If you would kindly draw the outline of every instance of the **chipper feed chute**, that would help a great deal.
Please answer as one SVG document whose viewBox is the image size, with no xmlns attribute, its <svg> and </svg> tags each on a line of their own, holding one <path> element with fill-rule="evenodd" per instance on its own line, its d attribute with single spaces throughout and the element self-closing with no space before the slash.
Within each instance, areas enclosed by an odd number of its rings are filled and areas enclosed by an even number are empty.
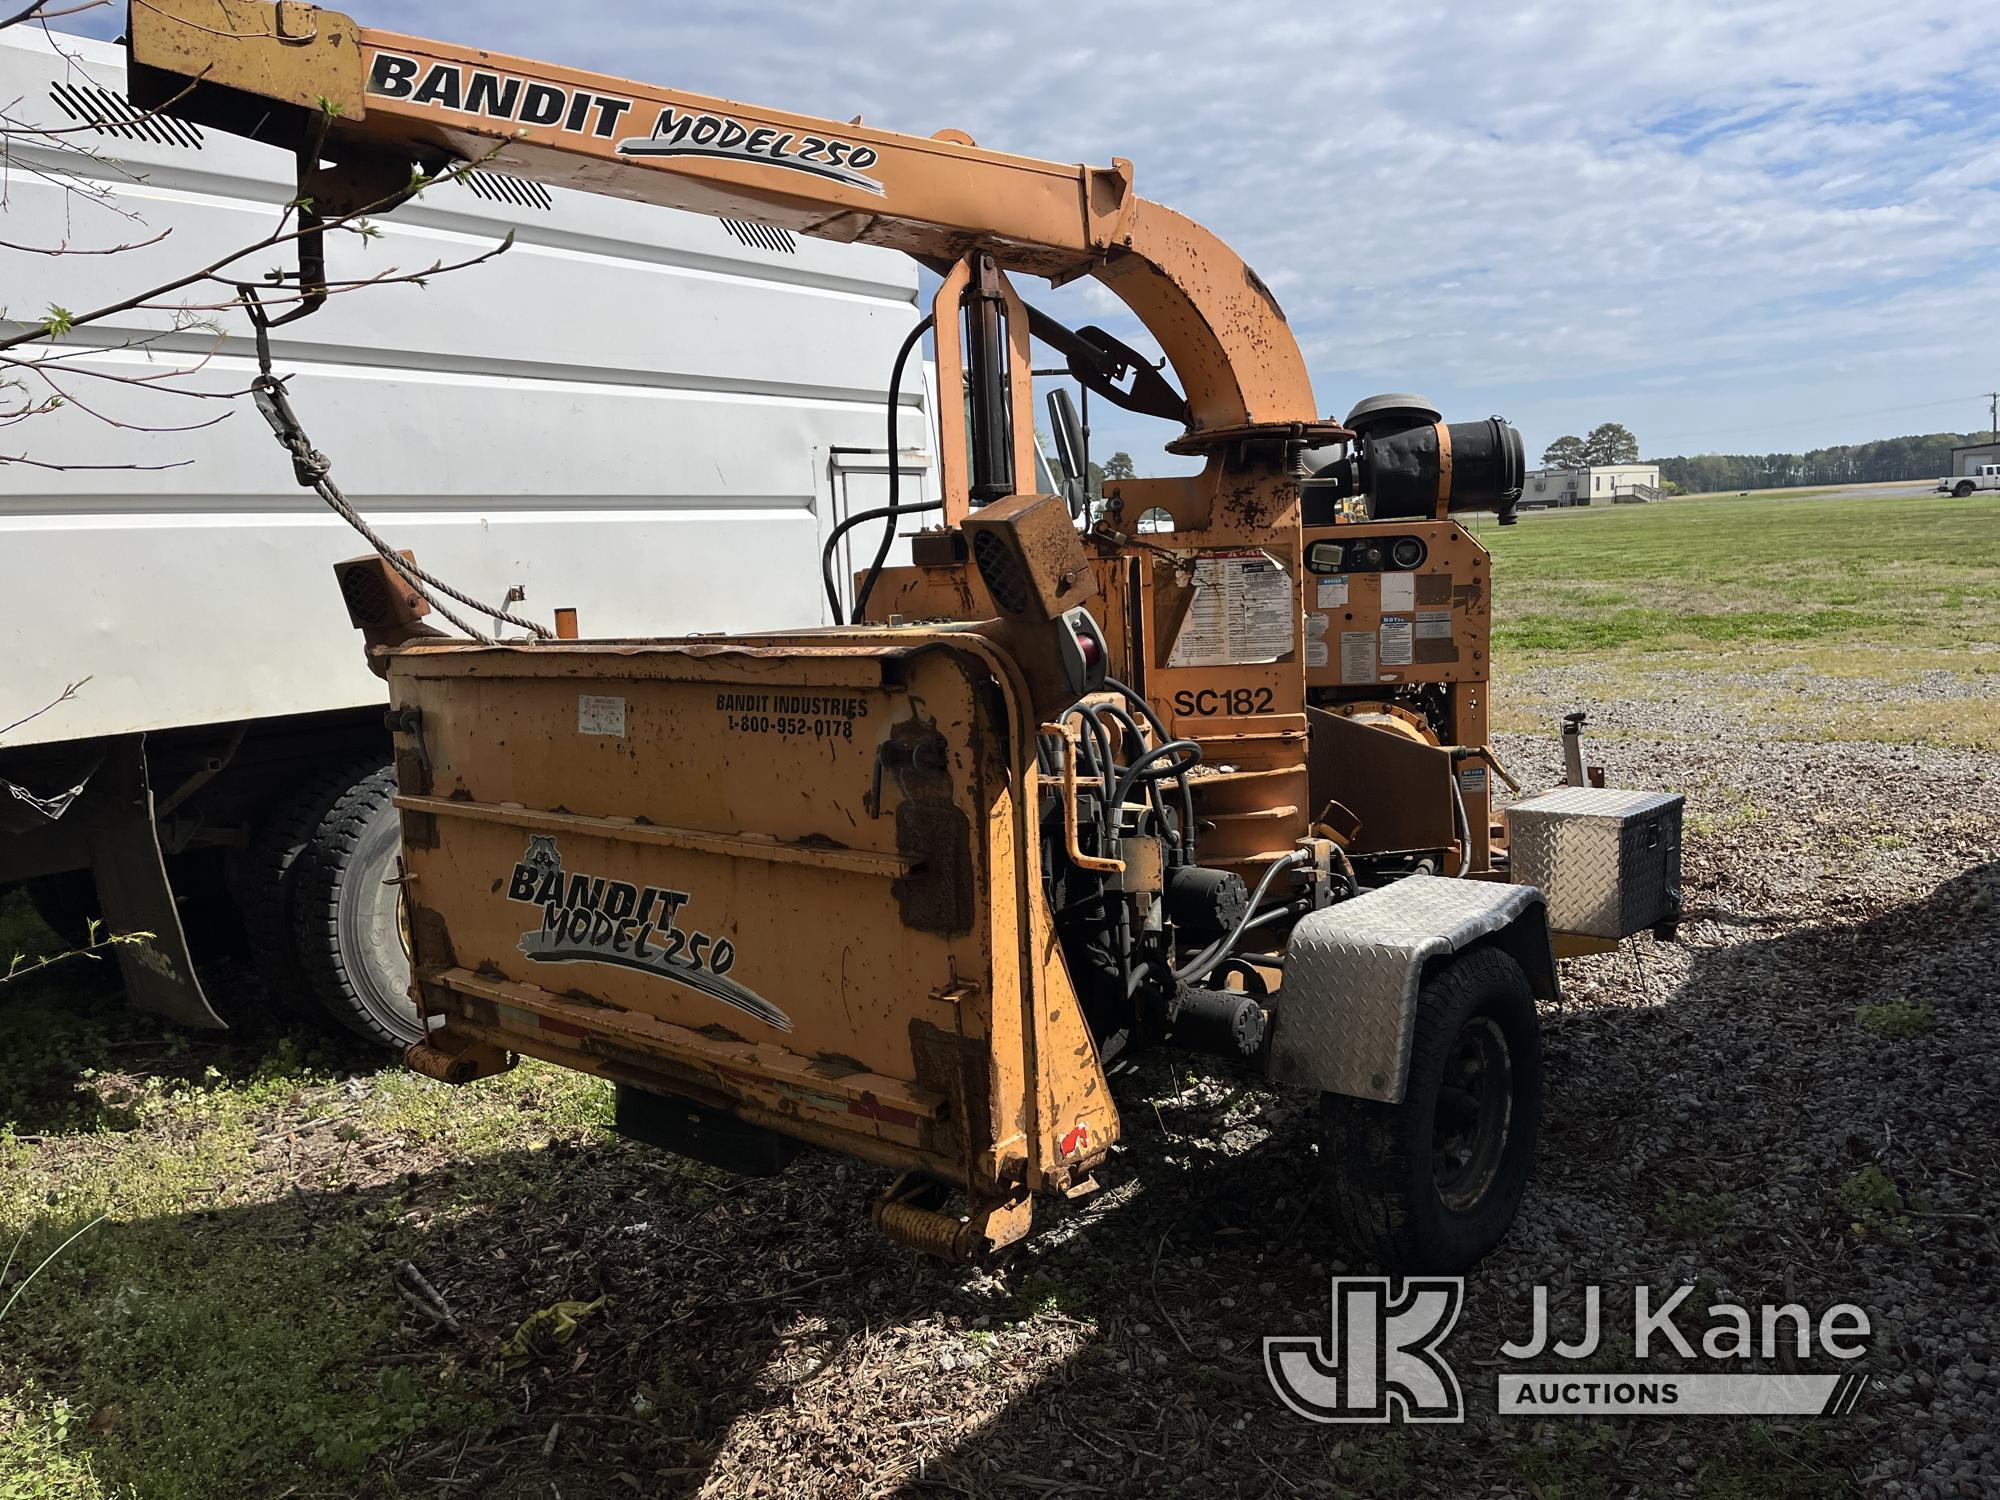
<svg viewBox="0 0 2000 1500">
<path fill-rule="evenodd" d="M 895 1227 L 950 1253 L 1009 1239 L 1026 1227 L 1025 1195 L 1078 1180 L 1117 1135 L 1117 1116 L 1039 898 L 1035 733 L 1009 662 L 990 642 L 966 631 L 681 643 L 408 648 L 394 656 L 389 682 L 407 730 L 399 767 L 413 957 L 423 1001 L 444 1020 L 429 1049 L 440 1066 L 489 1067 L 508 1051 L 545 1057 L 699 1109 L 626 1098 L 624 1124 L 724 1166 L 774 1169 L 801 1139 L 921 1173 L 965 1190 L 970 1223 L 893 1204 Z"/>
</svg>

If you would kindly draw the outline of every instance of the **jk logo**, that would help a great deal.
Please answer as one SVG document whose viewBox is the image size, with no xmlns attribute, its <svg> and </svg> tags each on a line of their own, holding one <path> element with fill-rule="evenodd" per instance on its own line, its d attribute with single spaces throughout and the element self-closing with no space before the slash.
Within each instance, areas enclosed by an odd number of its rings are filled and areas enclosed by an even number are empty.
<svg viewBox="0 0 2000 1500">
<path fill-rule="evenodd" d="M 1456 1376 L 1436 1350 L 1453 1328 L 1462 1304 L 1464 1278 L 1404 1278 L 1395 1296 L 1386 1277 L 1336 1277 L 1331 1279 L 1331 1333 L 1325 1340 L 1308 1337 L 1266 1337 L 1263 1347 L 1267 1374 L 1279 1397 L 1297 1414 L 1315 1422 L 1463 1422 L 1465 1406 Z"/>
</svg>

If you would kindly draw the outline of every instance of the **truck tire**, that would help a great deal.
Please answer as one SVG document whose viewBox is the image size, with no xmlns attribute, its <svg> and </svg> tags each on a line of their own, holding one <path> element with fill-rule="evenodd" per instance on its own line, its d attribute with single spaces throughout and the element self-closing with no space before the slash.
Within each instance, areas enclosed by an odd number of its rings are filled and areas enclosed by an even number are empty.
<svg viewBox="0 0 2000 1500">
<path fill-rule="evenodd" d="M 402 886 L 395 884 L 401 847 L 393 768 L 379 767 L 358 779 L 333 802 L 309 837 L 301 857 L 293 905 L 295 952 L 314 993 L 334 1017 L 363 1037 L 387 1046 L 404 1047 L 422 1038 L 427 1030 L 408 992 L 411 970 L 402 916 Z"/>
<path fill-rule="evenodd" d="M 274 1011 L 325 1018 L 298 958 L 293 905 L 300 860 L 312 835 L 335 802 L 359 779 L 378 767 L 374 761 L 337 766 L 318 773 L 266 811 L 253 830 L 248 845 L 228 868 L 233 898 L 268 1002 Z"/>
<path fill-rule="evenodd" d="M 1963 498 L 1968 497 L 1975 491 L 1975 485 L 1969 480 L 1960 482 L 1954 486 L 1953 493 L 1956 497 Z"/>
<path fill-rule="evenodd" d="M 1527 978 L 1514 959 L 1496 947 L 1481 947 L 1454 958 L 1421 986 L 1405 1098 L 1396 1104 L 1323 1093 L 1321 1111 L 1322 1147 L 1327 1181 L 1342 1235 L 1355 1250 L 1393 1273 L 1459 1274 L 1481 1260 L 1502 1240 L 1517 1213 L 1531 1168 L 1541 1108 L 1542 1078 L 1539 1024 Z"/>
</svg>

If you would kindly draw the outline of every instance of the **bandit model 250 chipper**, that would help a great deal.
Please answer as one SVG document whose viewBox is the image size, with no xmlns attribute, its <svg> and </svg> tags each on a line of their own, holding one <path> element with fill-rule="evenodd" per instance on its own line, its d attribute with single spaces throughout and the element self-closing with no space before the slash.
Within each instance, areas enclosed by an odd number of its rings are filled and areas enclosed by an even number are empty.
<svg viewBox="0 0 2000 1500">
<path fill-rule="evenodd" d="M 850 624 L 769 634 L 642 640 L 450 639 L 427 625 L 433 581 L 389 548 L 343 567 L 340 586 L 390 696 L 414 997 L 433 1029 L 409 1054 L 415 1068 L 463 1084 L 533 1056 L 612 1080 L 622 1132 L 740 1172 L 777 1172 L 805 1144 L 880 1162 L 900 1174 L 872 1207 L 882 1230 L 940 1256 L 973 1256 L 1026 1234 L 1037 1194 L 1086 1194 L 1122 1130 L 1108 1074 L 1162 1043 L 1319 1099 L 1330 1214 L 1358 1251 L 1393 1269 L 1461 1270 L 1493 1248 L 1517 1213 L 1534 1151 L 1543 1079 L 1536 1004 L 1556 996 L 1556 955 L 1671 926 L 1677 913 L 1680 798 L 1570 784 L 1493 816 L 1488 732 L 1490 559 L 1459 515 L 1513 510 L 1521 482 L 1521 439 L 1501 420 L 1447 423 L 1414 396 L 1374 397 L 1338 423 L 1318 416 L 1300 350 L 1268 285 L 1212 233 L 1135 193 L 1132 164 L 1063 165 L 986 150 L 954 129 L 916 138 L 361 27 L 341 13 L 267 0 L 144 0 L 129 16 L 134 102 L 298 152 L 301 263 L 271 290 L 307 313 L 326 295 L 321 229 L 468 162 L 523 178 L 909 252 L 939 275 L 928 329 L 939 375 L 941 490 L 903 565 L 884 567 L 893 530 L 919 506 L 892 503 L 844 522 L 883 528 Z M 1102 496 L 1036 494 L 1030 344 L 1047 345 L 1097 397 L 1171 422 L 1190 475 L 1108 482 Z M 1023 301 L 1014 278 L 1098 279 L 1156 338 L 1171 378 L 1101 328 L 1069 329 Z M 328 484 L 276 381 L 262 382 L 265 409 L 311 485 Z"/>
</svg>

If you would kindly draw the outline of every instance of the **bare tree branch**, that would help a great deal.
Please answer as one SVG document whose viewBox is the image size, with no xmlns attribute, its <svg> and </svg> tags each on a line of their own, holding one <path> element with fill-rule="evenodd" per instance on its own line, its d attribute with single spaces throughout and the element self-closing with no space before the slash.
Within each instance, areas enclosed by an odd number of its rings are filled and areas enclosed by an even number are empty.
<svg viewBox="0 0 2000 1500">
<path fill-rule="evenodd" d="M 137 309 L 159 310 L 160 299 L 203 282 L 232 284 L 221 272 L 247 257 L 296 242 L 307 235 L 337 231 L 365 232 L 368 214 L 386 211 L 438 181 L 440 177 L 414 177 L 410 186 L 353 212 L 327 219 L 317 227 L 288 228 L 300 206 L 294 202 L 282 212 L 278 230 L 193 272 L 86 313 L 69 316 L 64 323 L 63 332 Z M 52 337 L 54 332 L 47 324 L 30 326 L 12 337 L 0 337 L 0 352 Z M 420 280 L 432 271 L 409 276 L 390 275 L 328 285 L 342 289 Z M 514 238 L 511 231 L 505 240 L 484 254 L 453 266 L 438 265 L 435 273 L 466 268 L 510 249 Z M 221 310 L 242 304 L 240 298 L 228 303 L 197 305 L 196 310 Z M 467 168 L 459 167 L 441 175 L 454 177 Z"/>
<path fill-rule="evenodd" d="M 83 0 L 61 9 L 53 10 L 46 9 L 51 0 L 34 0 L 12 16 L 0 20 L 0 31 L 35 19 L 48 20 L 82 12 L 108 4 L 110 0 Z"/>
<path fill-rule="evenodd" d="M 477 165 L 469 160 L 431 174 L 415 169 L 406 185 L 355 211 L 318 217 L 308 197 L 283 204 L 269 232 L 197 269 L 79 315 L 52 303 L 39 321 L 11 319 L 0 309 L 0 326 L 12 323 L 12 331 L 0 333 L 0 387 L 18 395 L 11 405 L 0 403 L 0 430 L 70 405 L 103 425 L 144 433 L 187 432 L 215 424 L 229 412 L 187 424 L 150 425 L 114 415 L 75 394 L 82 379 L 161 390 L 195 399 L 232 401 L 250 393 L 249 385 L 221 391 L 179 386 L 207 366 L 233 337 L 204 314 L 292 305 L 370 287 L 427 284 L 429 278 L 484 263 L 512 247 L 514 236 L 456 262 L 435 261 L 428 268 L 405 272 L 391 265 L 376 273 L 306 287 L 298 270 L 267 272 L 268 295 L 236 267 L 250 257 L 298 245 L 309 236 L 345 232 L 371 239 L 379 234 L 367 216 L 392 209 L 447 178 L 462 179 Z M 55 151 L 124 171 L 123 164 L 70 137 L 92 125 L 51 129 L 18 125 L 9 105 L 0 108 L 0 210 L 5 208 L 4 173 L 16 165 L 64 191 L 66 203 L 79 196 L 136 220 L 117 205 L 111 187 L 65 170 Z M 102 471 L 148 472 L 184 467 L 188 460 L 156 463 L 72 463 L 21 454 L 0 453 L 0 463 L 57 472 Z M 154 330 L 124 330 L 124 337 L 57 348 L 59 340 L 129 313 L 166 314 L 170 326 Z M 75 248 L 66 242 L 47 247 L 0 240 L 0 249 L 56 257 L 72 254 L 111 255 L 159 244 L 170 231 L 114 245 Z M 137 348 L 151 362 L 158 346 L 171 337 L 178 343 L 164 367 L 138 373 L 91 367 L 91 357 Z M 40 138 L 49 144 L 40 161 L 12 146 Z M 185 300 L 196 289 L 227 289 L 211 303 Z M 42 0 L 5 25 L 51 14 Z M 204 349 L 185 337 L 196 328 L 214 335 Z M 162 112 L 195 86 L 191 83 L 149 115 Z M 44 397 L 24 382 L 36 379 L 50 394 Z M 478 161 L 488 160 L 502 148 L 498 143 Z M 330 116 L 317 121 L 322 134 L 331 122 Z"/>
<path fill-rule="evenodd" d="M 188 459 L 158 464 L 98 464 L 49 462 L 29 458 L 24 455 L 0 455 L 0 465 L 19 464 L 50 471 L 67 472 L 102 471 L 161 471 L 189 465 L 194 460 Z"/>
<path fill-rule="evenodd" d="M 44 247 L 24 245 L 0 239 L 0 249 L 5 249 L 53 257 L 75 255 L 112 255 L 147 247 L 162 242 L 173 232 L 169 227 L 148 239 L 106 247 L 78 248 L 66 244 L 55 247 Z"/>
<path fill-rule="evenodd" d="M 33 0 L 27 6 L 12 16 L 0 21 L 0 30 L 22 24 L 33 19 L 43 11 L 49 0 Z"/>
<path fill-rule="evenodd" d="M 313 290 L 333 295 L 370 288 L 394 285 L 425 286 L 432 277 L 471 268 L 494 258 L 509 249 L 514 239 L 511 232 L 505 240 L 478 254 L 456 262 L 435 262 L 429 267 L 413 272 L 401 272 L 392 267 L 369 277 L 320 283 Z M 139 303 L 131 310 L 148 311 L 221 312 L 247 307 L 246 300 L 239 296 L 212 303 Z M 282 291 L 275 294 L 259 296 L 261 305 L 267 308 L 288 306 L 307 300 L 307 292 Z M 228 284 L 223 277 L 207 277 L 213 281 Z M 0 351 L 10 346 L 0 342 Z"/>
<path fill-rule="evenodd" d="M 0 728 L 0 735 L 4 735 L 49 712 L 63 703 L 73 700 L 80 689 L 93 679 L 91 675 L 82 679 L 69 683 L 57 697 L 33 712 L 5 726 Z"/>
<path fill-rule="evenodd" d="M 45 373 L 37 371 L 37 376 L 50 386 L 61 403 L 74 407 L 108 426 L 140 432 L 157 433 L 194 431 L 211 426 L 225 419 L 230 413 L 225 412 L 198 422 L 186 424 L 153 426 L 124 420 L 106 415 L 78 398 Z M 75 373 L 89 373 L 79 368 Z"/>
</svg>

